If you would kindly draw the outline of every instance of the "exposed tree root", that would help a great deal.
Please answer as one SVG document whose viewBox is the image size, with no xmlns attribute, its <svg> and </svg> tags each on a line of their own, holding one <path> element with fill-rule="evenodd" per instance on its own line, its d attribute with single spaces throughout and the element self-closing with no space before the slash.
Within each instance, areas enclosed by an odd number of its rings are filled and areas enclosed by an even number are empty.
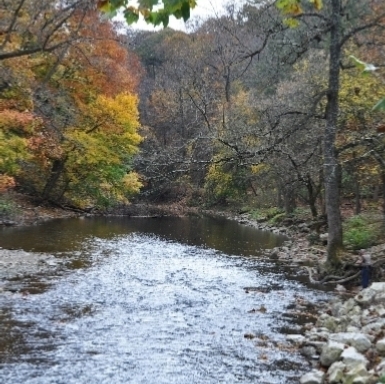
<svg viewBox="0 0 385 384">
<path fill-rule="evenodd" d="M 314 269 L 309 267 L 305 266 L 309 276 L 309 281 L 314 284 L 326 284 L 330 285 L 335 284 L 341 284 L 346 283 L 355 279 L 360 276 L 360 271 L 356 271 L 357 265 L 355 264 L 346 264 L 344 269 L 349 268 L 350 270 L 342 276 L 330 275 L 325 276 L 319 280 L 314 279 Z M 372 266 L 374 270 L 378 269 L 381 265 L 385 264 L 385 257 L 383 257 L 378 259 L 373 262 Z"/>
</svg>

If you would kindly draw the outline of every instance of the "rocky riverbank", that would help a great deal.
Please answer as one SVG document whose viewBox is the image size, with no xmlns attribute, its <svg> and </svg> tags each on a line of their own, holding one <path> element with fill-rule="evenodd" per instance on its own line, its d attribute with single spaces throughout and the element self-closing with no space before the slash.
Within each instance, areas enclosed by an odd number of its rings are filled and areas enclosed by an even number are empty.
<svg viewBox="0 0 385 384">
<path fill-rule="evenodd" d="M 288 340 L 297 346 L 300 350 L 312 363 L 313 369 L 301 378 L 300 384 L 324 384 L 328 383 L 353 384 L 372 384 L 385 382 L 385 283 L 378 281 L 349 299 L 336 298 L 323 309 L 322 313 L 314 324 L 307 324 L 307 329 L 304 335 L 288 335 Z"/>
</svg>

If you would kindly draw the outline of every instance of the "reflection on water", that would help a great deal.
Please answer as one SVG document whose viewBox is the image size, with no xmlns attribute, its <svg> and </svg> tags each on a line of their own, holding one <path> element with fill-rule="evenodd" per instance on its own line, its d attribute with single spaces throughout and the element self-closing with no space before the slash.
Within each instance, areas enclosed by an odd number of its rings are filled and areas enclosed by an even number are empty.
<svg viewBox="0 0 385 384">
<path fill-rule="evenodd" d="M 30 277 L 26 281 L 46 283 L 48 288 L 35 295 L 20 291 L 0 294 L 0 383 L 50 384 L 109 383 L 177 384 L 246 383 L 297 383 L 299 375 L 308 368 L 303 359 L 285 346 L 285 336 L 280 331 L 287 329 L 298 330 L 298 323 L 283 314 L 296 297 L 306 301 L 315 301 L 327 298 L 324 293 L 312 290 L 285 275 L 279 267 L 248 255 L 257 255 L 259 249 L 279 245 L 284 239 L 221 219 L 177 218 L 145 219 L 109 218 L 60 220 L 34 227 L 6 229 L 0 234 L 0 246 L 53 252 L 67 261 L 57 275 Z"/>
<path fill-rule="evenodd" d="M 46 252 L 57 252 L 75 250 L 84 243 L 84 239 L 91 236 L 106 239 L 119 235 L 136 232 L 141 233 L 154 234 L 162 238 L 185 243 L 191 245 L 205 246 L 231 254 L 244 255 L 256 255 L 260 249 L 271 248 L 281 245 L 286 238 L 266 231 L 260 231 L 248 226 L 238 224 L 234 221 L 230 221 L 220 217 L 183 217 L 179 218 L 173 217 L 149 218 L 105 217 L 95 218 L 77 218 L 61 220 L 55 220 L 35 226 L 30 227 L 2 228 L 0 232 L 0 246 L 9 249 L 23 249 L 27 251 Z"/>
</svg>

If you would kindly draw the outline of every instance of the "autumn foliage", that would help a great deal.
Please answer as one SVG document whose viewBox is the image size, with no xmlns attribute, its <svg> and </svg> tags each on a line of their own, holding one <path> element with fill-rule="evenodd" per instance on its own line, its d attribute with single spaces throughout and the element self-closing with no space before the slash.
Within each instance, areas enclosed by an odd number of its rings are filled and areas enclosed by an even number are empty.
<svg viewBox="0 0 385 384">
<path fill-rule="evenodd" d="M 0 89 L 0 191 L 17 186 L 32 193 L 41 199 L 73 205 L 79 207 L 108 206 L 118 202 L 125 202 L 134 193 L 138 192 L 141 185 L 138 174 L 132 171 L 132 157 L 136 154 L 141 138 L 138 133 L 139 125 L 136 91 L 142 69 L 136 56 L 127 50 L 110 22 L 101 20 L 99 15 L 93 11 L 83 12 L 74 12 L 67 24 L 67 28 L 77 28 L 77 38 L 70 43 L 49 53 L 43 52 L 1 60 L 0 69 L 4 75 Z M 27 20 L 29 16 L 27 9 L 24 16 Z M 63 34 L 73 32 L 62 30 Z"/>
</svg>

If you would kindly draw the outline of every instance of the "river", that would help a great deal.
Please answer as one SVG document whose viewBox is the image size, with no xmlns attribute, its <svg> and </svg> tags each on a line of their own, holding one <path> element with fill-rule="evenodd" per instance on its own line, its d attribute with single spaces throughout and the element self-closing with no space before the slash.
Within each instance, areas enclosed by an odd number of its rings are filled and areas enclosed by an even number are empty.
<svg viewBox="0 0 385 384">
<path fill-rule="evenodd" d="M 260 249 L 281 245 L 286 238 L 220 218 L 175 218 L 141 219 L 112 217 L 56 220 L 30 227 L 5 228 L 0 231 L 0 247 L 51 253 L 61 262 L 60 267 L 47 275 L 26 276 L 14 282 L 20 289 L 0 294 L 0 383 L 15 384 L 83 384 L 112 383 L 174 384 L 249 383 L 269 384 L 297 383 L 300 376 L 309 369 L 305 359 L 287 344 L 284 333 L 298 331 L 304 318 L 289 315 L 289 310 L 298 299 L 314 303 L 328 299 L 328 293 L 309 288 L 300 276 L 280 264 L 264 260 L 260 255 Z"/>
</svg>

